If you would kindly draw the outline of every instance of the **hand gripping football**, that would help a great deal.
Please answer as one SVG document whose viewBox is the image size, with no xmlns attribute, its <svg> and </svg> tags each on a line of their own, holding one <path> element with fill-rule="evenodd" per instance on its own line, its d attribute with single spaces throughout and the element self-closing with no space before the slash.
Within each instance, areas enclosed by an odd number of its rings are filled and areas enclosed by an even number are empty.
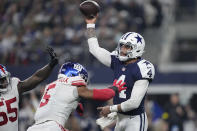
<svg viewBox="0 0 197 131">
<path fill-rule="evenodd" d="M 87 0 L 81 3 L 79 8 L 80 8 L 81 13 L 88 19 L 91 19 L 95 17 L 99 11 L 100 9 L 100 7 L 98 3 L 92 0 Z"/>
</svg>

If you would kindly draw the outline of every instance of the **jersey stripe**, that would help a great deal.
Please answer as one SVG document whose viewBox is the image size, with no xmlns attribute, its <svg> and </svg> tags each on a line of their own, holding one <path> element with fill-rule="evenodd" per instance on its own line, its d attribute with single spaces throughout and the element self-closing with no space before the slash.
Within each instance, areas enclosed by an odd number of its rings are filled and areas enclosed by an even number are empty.
<svg viewBox="0 0 197 131">
<path fill-rule="evenodd" d="M 142 123 L 144 123 L 143 127 L 143 131 L 144 131 L 145 123 L 145 113 L 143 113 L 144 118 L 144 122 Z"/>
<path fill-rule="evenodd" d="M 120 38 L 123 39 L 126 34 L 125 34 Z"/>
<path fill-rule="evenodd" d="M 141 131 L 142 127 L 142 117 L 140 113 L 140 130 L 138 131 Z"/>
</svg>

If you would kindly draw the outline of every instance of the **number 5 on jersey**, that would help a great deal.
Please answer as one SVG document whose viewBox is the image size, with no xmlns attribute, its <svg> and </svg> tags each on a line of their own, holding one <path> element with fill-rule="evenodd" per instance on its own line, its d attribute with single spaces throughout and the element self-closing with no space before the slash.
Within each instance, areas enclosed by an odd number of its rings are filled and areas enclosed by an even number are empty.
<svg viewBox="0 0 197 131">
<path fill-rule="evenodd" d="M 55 88 L 56 84 L 50 84 L 46 90 L 41 102 L 39 107 L 41 107 L 45 106 L 48 102 L 50 98 L 50 94 L 48 92 L 49 90 Z"/>
<path fill-rule="evenodd" d="M 2 106 L 6 106 L 7 108 L 7 112 L 0 112 L 0 126 L 4 125 L 8 123 L 8 120 L 12 122 L 16 121 L 17 119 L 17 111 L 18 113 L 17 108 L 15 108 L 11 107 L 11 104 L 14 104 L 16 101 L 16 97 L 13 98 L 5 101 L 5 105 L 4 102 L 1 101 L 0 104 L 0 108 Z M 10 114 L 13 116 L 8 116 L 8 114 Z"/>
</svg>

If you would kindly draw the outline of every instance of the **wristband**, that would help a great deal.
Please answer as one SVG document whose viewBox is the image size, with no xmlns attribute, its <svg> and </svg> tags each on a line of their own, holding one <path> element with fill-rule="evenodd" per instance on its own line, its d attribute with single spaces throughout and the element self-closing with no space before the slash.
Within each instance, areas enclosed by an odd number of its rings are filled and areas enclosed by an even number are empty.
<svg viewBox="0 0 197 131">
<path fill-rule="evenodd" d="M 110 106 L 110 111 L 113 112 L 118 112 L 118 105 L 114 105 Z"/>
<path fill-rule="evenodd" d="M 87 28 L 95 28 L 95 24 L 87 24 Z"/>
</svg>

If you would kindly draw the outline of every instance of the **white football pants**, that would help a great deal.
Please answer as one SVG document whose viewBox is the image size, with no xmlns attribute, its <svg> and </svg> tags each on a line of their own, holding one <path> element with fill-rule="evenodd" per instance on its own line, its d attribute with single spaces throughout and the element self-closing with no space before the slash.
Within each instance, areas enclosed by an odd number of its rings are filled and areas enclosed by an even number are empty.
<svg viewBox="0 0 197 131">
<path fill-rule="evenodd" d="M 117 122 L 116 121 L 115 131 L 147 131 L 148 126 L 148 122 L 146 113 L 141 113 L 143 114 L 133 116 L 125 115 L 118 113 Z"/>
<path fill-rule="evenodd" d="M 65 129 L 60 125 L 56 122 L 54 121 L 47 121 L 39 124 L 35 124 L 28 128 L 27 131 L 69 131 Z"/>
</svg>

